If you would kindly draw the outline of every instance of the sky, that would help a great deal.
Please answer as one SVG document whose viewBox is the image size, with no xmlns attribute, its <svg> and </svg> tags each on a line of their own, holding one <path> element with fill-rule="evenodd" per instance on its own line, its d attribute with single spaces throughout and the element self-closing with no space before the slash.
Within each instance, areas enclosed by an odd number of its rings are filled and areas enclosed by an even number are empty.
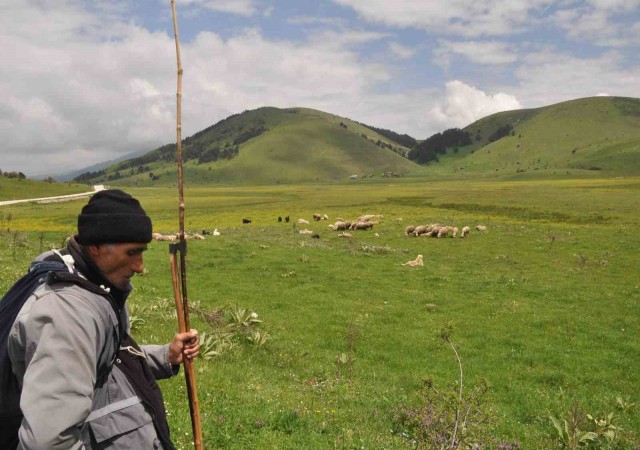
<svg viewBox="0 0 640 450">
<path fill-rule="evenodd" d="M 182 133 L 183 139 L 233 114 L 263 106 L 313 108 L 422 139 L 449 128 L 463 127 L 494 112 L 543 106 L 578 98 L 601 95 L 640 97 L 640 0 L 176 0 L 183 70 L 182 105 Z M 0 171 L 21 171 L 29 177 L 67 172 L 143 150 L 150 150 L 176 140 L 176 51 L 170 0 L 0 0 L 0 46 L 3 55 L 0 67 Z"/>
</svg>

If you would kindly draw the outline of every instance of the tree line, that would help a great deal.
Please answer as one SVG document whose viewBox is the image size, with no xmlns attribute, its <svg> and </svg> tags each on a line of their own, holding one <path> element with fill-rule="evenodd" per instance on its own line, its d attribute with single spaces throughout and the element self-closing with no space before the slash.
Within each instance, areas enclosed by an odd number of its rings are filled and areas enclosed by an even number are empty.
<svg viewBox="0 0 640 450">
<path fill-rule="evenodd" d="M 440 133 L 435 134 L 421 142 L 411 149 L 407 158 L 420 164 L 426 164 L 433 161 L 437 162 L 440 155 L 446 154 L 448 148 L 455 148 L 468 145 L 472 143 L 471 138 L 469 133 L 458 128 L 452 128 Z"/>
<path fill-rule="evenodd" d="M 0 168 L 0 175 L 4 176 L 8 178 L 26 179 L 26 175 L 25 174 L 21 172 L 11 171 L 5 171 L 3 172 Z"/>
</svg>

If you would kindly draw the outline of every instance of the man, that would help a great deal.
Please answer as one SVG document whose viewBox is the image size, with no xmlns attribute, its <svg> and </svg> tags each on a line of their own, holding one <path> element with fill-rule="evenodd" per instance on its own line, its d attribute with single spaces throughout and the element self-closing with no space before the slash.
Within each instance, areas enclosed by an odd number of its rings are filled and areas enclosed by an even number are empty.
<svg viewBox="0 0 640 450">
<path fill-rule="evenodd" d="M 128 318 L 125 302 L 132 288 L 130 281 L 135 274 L 143 272 L 143 254 L 152 238 L 152 223 L 137 200 L 120 190 L 107 190 L 96 193 L 83 208 L 78 218 L 78 234 L 71 238 L 66 250 L 49 252 L 39 256 L 37 260 L 63 259 L 69 271 L 49 273 L 46 283 L 35 291 L 22 308 L 11 330 L 8 345 L 8 354 L 21 391 L 20 408 L 24 417 L 20 426 L 18 449 L 172 449 L 162 397 L 155 380 L 176 375 L 182 360 L 197 357 L 199 350 L 196 330 L 177 334 L 170 344 L 162 346 L 137 346 L 129 336 Z"/>
</svg>

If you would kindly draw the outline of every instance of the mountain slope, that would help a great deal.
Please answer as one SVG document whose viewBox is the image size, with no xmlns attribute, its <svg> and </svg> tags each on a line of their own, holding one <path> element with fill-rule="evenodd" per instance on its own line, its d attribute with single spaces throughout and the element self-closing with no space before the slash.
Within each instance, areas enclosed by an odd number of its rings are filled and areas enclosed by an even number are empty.
<svg viewBox="0 0 640 450">
<path fill-rule="evenodd" d="M 445 154 L 438 154 L 438 162 L 421 166 L 405 158 L 410 149 L 391 139 L 398 134 L 382 129 L 374 129 L 351 120 L 316 110 L 304 108 L 283 109 L 264 107 L 231 116 L 183 140 L 184 177 L 190 184 L 267 184 L 343 180 L 353 174 L 371 176 L 389 172 L 420 175 L 431 178 L 450 177 L 461 178 L 496 177 L 501 179 L 628 176 L 640 174 L 640 99 L 617 97 L 591 97 L 538 108 L 501 112 L 481 119 L 462 129 L 470 134 L 472 145 L 447 149 Z M 89 184 L 134 185 L 174 184 L 176 179 L 175 144 L 168 144 L 137 158 L 119 163 L 83 179 Z"/>
<path fill-rule="evenodd" d="M 452 170 L 469 174 L 516 174 L 540 177 L 560 174 L 610 176 L 636 175 L 640 173 L 640 99 L 617 97 L 592 97 L 565 102 L 541 108 L 498 113 L 473 123 L 464 129 L 471 134 L 474 144 L 443 160 L 443 164 L 450 164 Z M 506 125 L 513 126 L 508 135 L 490 143 L 487 138 Z"/>
<path fill-rule="evenodd" d="M 386 172 L 403 173 L 420 168 L 416 164 L 401 156 L 410 150 L 368 128 L 350 120 L 319 111 L 305 108 L 282 109 L 265 107 L 232 116 L 182 141 L 185 179 L 191 183 L 264 184 L 322 181 L 346 179 L 354 173 L 360 176 Z M 85 177 L 84 182 L 134 185 L 144 185 L 174 183 L 176 178 L 175 145 L 169 143 L 140 157 L 114 165 L 103 172 Z"/>
</svg>

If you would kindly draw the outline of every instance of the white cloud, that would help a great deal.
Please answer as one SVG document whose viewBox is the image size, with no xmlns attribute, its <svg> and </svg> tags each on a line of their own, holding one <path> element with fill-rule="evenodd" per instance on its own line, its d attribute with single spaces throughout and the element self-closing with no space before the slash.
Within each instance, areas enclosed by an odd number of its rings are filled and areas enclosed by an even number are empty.
<svg viewBox="0 0 640 450">
<path fill-rule="evenodd" d="M 405 46 L 396 42 L 392 42 L 388 45 L 391 51 L 396 57 L 403 59 L 407 59 L 412 57 L 416 53 L 415 49 Z"/>
<path fill-rule="evenodd" d="M 258 9 L 254 0 L 180 0 L 180 4 L 188 7 L 193 6 L 198 6 L 215 11 L 229 13 L 244 16 L 251 16 L 257 13 Z"/>
<path fill-rule="evenodd" d="M 519 98 L 526 104 L 530 106 L 542 106 L 572 99 L 591 96 L 604 92 L 614 96 L 627 96 L 631 93 L 640 92 L 640 65 L 624 68 L 625 58 L 618 52 L 608 52 L 600 56 L 592 58 L 579 58 L 566 53 L 545 49 L 530 54 L 523 57 L 523 64 L 517 69 L 516 74 L 519 84 L 515 90 Z"/>
<path fill-rule="evenodd" d="M 183 42 L 183 136 L 188 136 L 234 113 L 266 105 L 281 107 L 302 106 L 315 108 L 421 138 L 454 126 L 463 127 L 485 115 L 508 109 L 537 106 L 603 93 L 628 96 L 640 92 L 638 61 L 621 50 L 596 54 L 591 47 L 581 54 L 597 55 L 586 58 L 561 49 L 559 42 L 544 48 L 530 32 L 525 43 L 511 34 L 507 39 L 476 37 L 482 35 L 500 35 L 538 25 L 546 7 L 554 26 L 568 26 L 591 14 L 593 20 L 584 22 L 582 32 L 594 34 L 604 19 L 611 29 L 616 14 L 632 15 L 638 2 L 594 0 L 588 3 L 568 0 L 550 5 L 549 0 L 450 1 L 331 0 L 353 8 L 370 23 L 344 16 L 312 17 L 309 9 L 300 8 L 289 23 L 295 23 L 295 37 L 284 32 L 269 38 L 267 25 L 288 26 L 279 9 L 262 23 L 263 2 L 253 1 L 226 2 L 206 0 L 180 0 L 179 13 L 202 12 L 206 8 L 236 8 L 233 29 L 226 28 L 220 33 L 192 29 L 188 42 Z M 28 174 L 82 167 L 142 149 L 151 149 L 175 140 L 175 49 L 167 12 L 152 21 L 163 25 L 162 32 L 152 32 L 137 25 L 145 22 L 121 11 L 132 3 L 76 0 L 58 0 L 54 2 L 17 0 L 6 5 L 0 18 L 0 47 L 5 49 L 0 74 L 0 133 L 4 137 L 0 163 L 1 170 L 20 170 Z M 465 78 L 447 81 L 432 61 L 420 61 L 419 71 L 412 68 L 415 48 L 423 50 L 435 42 L 434 55 L 453 64 L 464 62 Z M 624 32 L 607 36 L 611 42 L 640 33 L 638 22 Z M 406 41 L 404 31 L 390 31 L 374 24 L 417 28 Z M 492 74 L 486 83 L 472 76 Z M 468 41 L 451 35 L 477 36 Z M 425 40 L 414 40 L 416 33 L 424 35 Z M 242 30 L 240 23 L 255 26 Z M 391 63 L 383 57 L 395 56 Z"/>
<path fill-rule="evenodd" d="M 481 90 L 457 80 L 446 82 L 446 90 L 443 100 L 429 111 L 428 117 L 438 123 L 442 128 L 459 127 L 464 127 L 481 118 L 495 113 L 508 110 L 521 109 L 522 105 L 515 96 L 505 93 L 487 94 Z"/>
<path fill-rule="evenodd" d="M 637 18 L 640 11 L 640 3 L 636 0 L 590 0 L 576 7 L 572 5 L 568 8 L 560 8 L 550 16 L 551 22 L 564 31 L 570 39 L 577 41 L 588 41 L 604 47 L 623 47 L 637 44 L 640 37 L 640 22 Z M 633 24 L 626 24 L 618 20 L 634 16 L 634 11 L 636 19 Z"/>
<path fill-rule="evenodd" d="M 332 27 L 336 27 L 345 28 L 348 22 L 344 19 L 339 17 L 327 17 L 305 16 L 295 16 L 287 19 L 288 23 L 299 25 L 322 25 Z"/>
<path fill-rule="evenodd" d="M 383 23 L 391 26 L 421 28 L 437 34 L 454 34 L 462 36 L 495 36 L 504 35 L 529 28 L 533 23 L 538 21 L 537 14 L 548 5 L 548 0 L 480 0 L 472 2 L 464 0 L 398 0 L 391 2 L 384 0 L 332 0 L 336 3 L 350 7 L 367 20 L 377 23 Z"/>
<path fill-rule="evenodd" d="M 517 54 L 512 51 L 507 43 L 496 41 L 460 41 L 440 40 L 438 48 L 433 51 L 436 58 L 436 63 L 440 62 L 443 66 L 447 67 L 451 63 L 451 59 L 457 55 L 461 56 L 470 61 L 478 64 L 487 65 L 497 65 L 513 63 L 517 60 Z"/>
</svg>

